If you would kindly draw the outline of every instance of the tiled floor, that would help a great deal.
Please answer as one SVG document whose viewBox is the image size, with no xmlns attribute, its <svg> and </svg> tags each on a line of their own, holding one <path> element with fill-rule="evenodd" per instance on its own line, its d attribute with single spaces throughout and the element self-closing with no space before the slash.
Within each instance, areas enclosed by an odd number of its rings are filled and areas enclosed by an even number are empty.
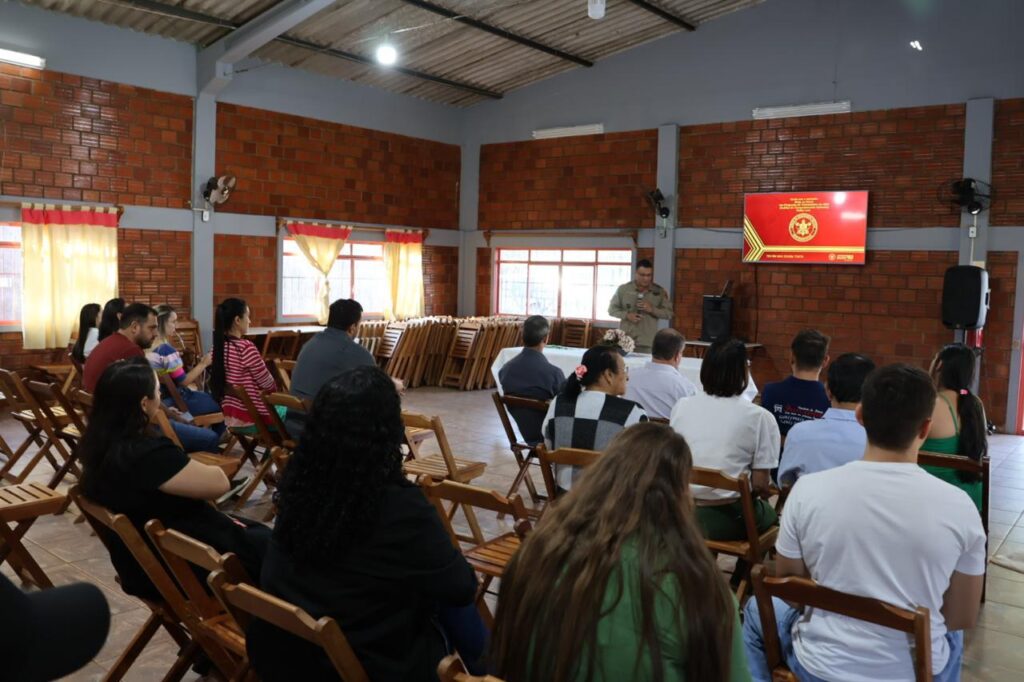
<svg viewBox="0 0 1024 682">
<path fill-rule="evenodd" d="M 114 615 L 109 641 L 94 662 L 68 679 L 99 681 L 147 615 L 139 602 L 119 592 L 106 551 L 84 524 L 72 525 L 73 515 L 42 517 L 27 534 L 29 549 L 56 584 L 84 581 L 95 583 L 105 591 Z M 978 627 L 968 634 L 962 680 L 966 682 L 1008 682 L 1024 679 L 1024 575 L 990 564 L 988 579 L 988 602 L 983 606 Z M 488 463 L 487 473 L 475 482 L 504 492 L 517 472 L 488 392 L 461 392 L 423 387 L 409 392 L 404 401 L 407 410 L 440 415 L 456 455 Z M 1017 554 L 1024 560 L 1024 437 L 998 436 L 991 439 L 992 471 L 990 554 Z M 169 638 L 161 633 L 125 678 L 132 681 L 159 680 L 175 656 L 175 648 Z M 6 417 L 0 420 L 0 432 L 12 446 L 22 441 L 21 427 Z M 504 525 L 481 514 L 485 534 Z M 266 502 L 256 501 L 246 511 L 258 519 Z M 43 464 L 32 478 L 44 482 L 52 472 Z M 428 452 L 433 446 L 432 440 L 424 445 Z M 12 575 L 5 563 L 3 572 Z M 190 673 L 186 680 L 198 679 Z"/>
</svg>

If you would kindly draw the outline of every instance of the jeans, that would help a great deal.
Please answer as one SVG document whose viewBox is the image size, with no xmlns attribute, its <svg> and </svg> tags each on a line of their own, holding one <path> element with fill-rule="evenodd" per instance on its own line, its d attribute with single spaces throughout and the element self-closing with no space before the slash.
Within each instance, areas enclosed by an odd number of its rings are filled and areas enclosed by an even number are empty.
<svg viewBox="0 0 1024 682">
<path fill-rule="evenodd" d="M 183 423 L 172 421 L 171 426 L 186 453 L 197 452 L 217 452 L 220 437 L 214 430 Z"/>
<path fill-rule="evenodd" d="M 213 397 L 207 393 L 199 391 L 195 391 L 185 387 L 179 387 L 179 392 L 188 408 L 189 415 L 204 415 L 217 413 L 221 411 L 221 407 Z M 226 429 L 226 425 L 223 422 L 209 426 L 219 437 Z M 170 398 L 164 398 L 163 403 L 169 407 L 174 406 L 174 401 Z"/>
<path fill-rule="evenodd" d="M 771 682 L 772 676 L 769 670 L 765 654 L 763 632 L 756 599 L 750 598 L 743 610 L 743 633 L 744 645 L 752 678 L 756 682 Z M 778 598 L 772 598 L 779 639 L 785 664 L 803 682 L 827 682 L 806 671 L 797 658 L 794 650 L 792 638 L 792 627 L 800 615 L 799 611 Z M 949 657 L 945 668 L 940 672 L 933 675 L 934 682 L 959 682 L 963 651 L 963 631 L 953 631 L 946 634 L 949 651 Z"/>
<path fill-rule="evenodd" d="M 484 659 L 487 648 L 489 632 L 483 622 L 475 602 L 469 605 L 460 607 L 440 606 L 437 620 L 450 649 L 458 652 L 471 675 L 485 675 L 487 671 Z"/>
</svg>

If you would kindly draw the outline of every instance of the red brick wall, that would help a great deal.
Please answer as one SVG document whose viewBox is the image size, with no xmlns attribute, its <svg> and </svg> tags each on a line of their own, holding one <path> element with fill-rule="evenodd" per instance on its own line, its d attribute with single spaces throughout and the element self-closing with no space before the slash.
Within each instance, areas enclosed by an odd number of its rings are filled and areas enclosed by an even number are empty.
<svg viewBox="0 0 1024 682">
<path fill-rule="evenodd" d="M 447 229 L 458 229 L 460 161 L 461 150 L 458 146 L 219 102 L 217 113 L 217 172 L 234 173 L 240 180 L 227 210 L 241 213 L 340 220 Z"/>
<path fill-rule="evenodd" d="M 997 100 L 995 109 L 994 134 L 992 156 L 992 183 L 994 200 L 991 208 L 990 225 L 1024 225 L 1024 99 Z"/>
<path fill-rule="evenodd" d="M 213 296 L 215 307 L 223 298 L 234 297 L 245 299 L 249 306 L 252 326 L 271 326 L 276 324 L 277 248 L 276 238 L 217 234 L 214 238 L 214 273 Z"/>
<path fill-rule="evenodd" d="M 676 251 L 675 325 L 689 338 L 700 337 L 702 294 L 718 292 L 726 279 L 734 279 L 733 335 L 765 344 L 766 349 L 753 355 L 753 375 L 759 387 L 787 375 L 790 338 L 802 327 L 815 327 L 831 337 L 831 357 L 847 352 L 866 352 L 876 363 L 909 362 L 925 367 L 940 346 L 951 341 L 954 334 L 942 326 L 940 318 L 943 273 L 958 260 L 955 252 L 901 251 L 870 251 L 865 267 L 811 266 L 744 266 L 736 249 L 689 249 Z M 989 253 L 993 297 L 985 339 L 987 350 L 982 396 L 990 419 L 1000 425 L 1005 417 L 1016 274 L 1016 253 Z"/>
<path fill-rule="evenodd" d="M 0 194 L 55 199 L 179 208 L 188 206 L 191 182 L 192 98 L 47 70 L 39 71 L 0 64 L 0 126 L 6 133 L 0 137 Z"/>
<path fill-rule="evenodd" d="M 965 106 L 957 104 L 823 116 L 721 123 L 680 128 L 679 192 L 679 225 L 706 227 L 739 227 L 742 223 L 744 193 L 825 190 L 869 190 L 868 226 L 891 227 L 959 226 L 959 211 L 939 201 L 938 194 L 944 184 L 962 175 Z"/>
<path fill-rule="evenodd" d="M 454 246 L 439 246 L 423 245 L 423 272 L 425 299 L 425 315 L 456 315 L 458 304 L 458 279 L 459 269 L 458 265 L 459 248 Z"/>
<path fill-rule="evenodd" d="M 486 316 L 491 314 L 492 263 L 492 250 L 488 248 L 477 248 L 476 271 L 476 295 L 475 314 L 479 316 Z"/>
<path fill-rule="evenodd" d="M 189 232 L 118 229 L 118 279 L 119 295 L 127 301 L 146 303 L 150 305 L 171 304 L 181 316 L 187 317 L 190 313 L 191 236 Z"/>
<path fill-rule="evenodd" d="M 620 227 L 646 227 L 652 224 L 652 213 L 644 194 L 656 186 L 657 130 L 642 130 L 600 135 L 483 145 L 480 155 L 479 228 L 484 229 Z"/>
</svg>

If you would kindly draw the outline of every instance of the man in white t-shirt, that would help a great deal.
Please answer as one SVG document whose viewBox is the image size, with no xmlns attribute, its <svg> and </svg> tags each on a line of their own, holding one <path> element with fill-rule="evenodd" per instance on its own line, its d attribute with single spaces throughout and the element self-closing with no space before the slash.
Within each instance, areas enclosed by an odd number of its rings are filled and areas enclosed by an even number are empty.
<svg viewBox="0 0 1024 682">
<path fill-rule="evenodd" d="M 655 335 L 652 346 L 652 360 L 645 365 L 631 370 L 627 391 L 625 397 L 641 405 L 650 418 L 668 419 L 675 404 L 682 398 L 695 395 L 698 389 L 691 381 L 680 373 L 679 368 L 686 342 L 684 335 L 673 329 L 667 328 L 658 331 Z"/>
<path fill-rule="evenodd" d="M 873 371 L 865 383 L 857 417 L 866 429 L 868 443 L 863 459 L 799 478 L 787 502 L 777 543 L 777 576 L 806 576 L 833 590 L 873 598 L 909 609 L 922 605 L 930 610 L 932 667 L 935 682 L 959 681 L 964 629 L 974 627 L 979 610 L 986 562 L 985 535 L 975 506 L 965 492 L 928 474 L 916 464 L 918 450 L 929 432 L 936 394 L 928 374 L 910 365 L 892 365 Z M 914 679 L 910 645 L 904 633 L 818 609 L 796 609 L 779 600 L 773 600 L 785 662 L 803 682 L 876 682 Z M 753 679 L 770 681 L 756 600 L 749 600 L 745 608 L 744 639 Z"/>
</svg>

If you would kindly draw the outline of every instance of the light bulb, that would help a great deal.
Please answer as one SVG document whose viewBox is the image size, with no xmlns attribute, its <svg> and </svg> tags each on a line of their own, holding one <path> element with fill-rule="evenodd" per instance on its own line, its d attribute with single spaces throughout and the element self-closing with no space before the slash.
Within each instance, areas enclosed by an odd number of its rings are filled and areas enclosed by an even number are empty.
<svg viewBox="0 0 1024 682">
<path fill-rule="evenodd" d="M 605 16 L 606 0 L 588 0 L 588 16 L 592 19 L 597 20 L 601 19 Z"/>
<path fill-rule="evenodd" d="M 397 50 L 391 45 L 387 43 L 383 43 L 376 49 L 376 60 L 381 64 L 387 66 L 393 65 L 397 60 Z"/>
</svg>

